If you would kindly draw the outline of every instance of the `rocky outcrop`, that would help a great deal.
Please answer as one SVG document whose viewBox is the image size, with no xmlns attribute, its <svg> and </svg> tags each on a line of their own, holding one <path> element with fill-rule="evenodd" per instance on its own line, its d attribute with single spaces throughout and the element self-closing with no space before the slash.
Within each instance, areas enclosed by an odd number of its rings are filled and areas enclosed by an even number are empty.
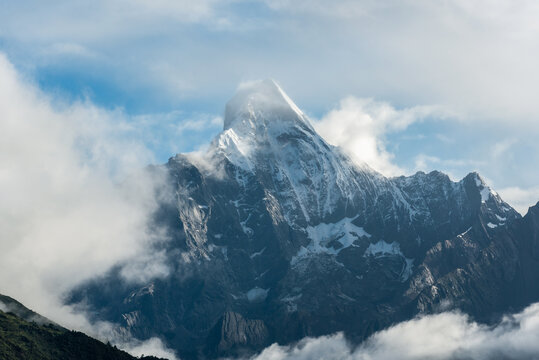
<svg viewBox="0 0 539 360">
<path fill-rule="evenodd" d="M 254 320 L 246 319 L 241 315 L 237 313 L 228 311 L 217 322 L 211 332 L 207 340 L 207 346 L 206 351 L 210 356 L 221 357 L 236 356 L 240 354 L 242 349 L 247 347 L 260 350 L 269 345 L 270 338 L 267 328 L 262 320 Z"/>
</svg>

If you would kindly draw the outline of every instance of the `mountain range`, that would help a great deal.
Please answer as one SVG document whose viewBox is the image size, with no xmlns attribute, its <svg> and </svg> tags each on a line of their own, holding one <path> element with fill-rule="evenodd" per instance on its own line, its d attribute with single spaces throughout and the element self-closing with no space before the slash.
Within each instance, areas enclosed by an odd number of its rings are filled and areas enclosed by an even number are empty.
<svg viewBox="0 0 539 360">
<path fill-rule="evenodd" d="M 156 176 L 166 175 L 166 184 L 155 195 L 160 207 L 153 215 L 151 226 L 163 230 L 169 240 L 155 245 L 153 250 L 163 252 L 170 276 L 135 285 L 123 279 L 121 265 L 101 277 L 82 284 L 69 295 L 68 304 L 85 303 L 94 319 L 114 322 L 123 331 L 141 340 L 158 337 L 183 359 L 212 358 L 252 354 L 273 343 L 289 344 L 308 336 L 319 336 L 343 331 L 352 342 L 358 343 L 376 331 L 420 314 L 459 309 L 484 322 L 494 322 L 507 311 L 519 309 L 539 299 L 539 206 L 532 207 L 523 218 L 474 172 L 456 182 L 441 172 L 419 172 L 415 175 L 387 178 L 364 163 L 357 163 L 340 149 L 327 143 L 315 130 L 307 117 L 273 80 L 265 80 L 242 87 L 226 105 L 223 130 L 203 152 L 174 155 L 166 164 L 150 167 Z"/>
</svg>

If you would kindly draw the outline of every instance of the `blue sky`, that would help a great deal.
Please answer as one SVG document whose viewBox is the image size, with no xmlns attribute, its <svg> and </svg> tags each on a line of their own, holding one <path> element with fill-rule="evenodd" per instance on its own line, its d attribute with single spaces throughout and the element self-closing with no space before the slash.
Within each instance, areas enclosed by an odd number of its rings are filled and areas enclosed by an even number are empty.
<svg viewBox="0 0 539 360">
<path fill-rule="evenodd" d="M 457 179 L 477 169 L 500 194 L 521 211 L 539 199 L 539 100 L 539 24 L 539 4 L 530 0 L 463 1 L 391 0 L 380 1 L 320 0 L 202 0 L 196 1 L 172 0 L 20 1 L 0 1 L 0 50 L 22 79 L 41 91 L 54 106 L 62 108 L 78 102 L 88 103 L 132 126 L 125 140 L 142 142 L 153 155 L 151 161 L 163 162 L 175 152 L 192 151 L 207 143 L 220 129 L 220 119 L 225 103 L 241 82 L 270 77 L 276 79 L 301 108 L 311 117 L 327 140 L 343 147 L 388 175 L 408 174 L 418 170 L 444 170 Z M 331 132 L 331 128 L 342 128 L 343 132 Z"/>
</svg>

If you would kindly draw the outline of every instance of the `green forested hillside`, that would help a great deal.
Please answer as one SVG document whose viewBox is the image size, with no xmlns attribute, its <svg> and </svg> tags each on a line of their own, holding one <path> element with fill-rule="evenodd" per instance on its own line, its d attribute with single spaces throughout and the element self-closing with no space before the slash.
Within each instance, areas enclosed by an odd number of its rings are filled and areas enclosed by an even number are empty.
<svg viewBox="0 0 539 360">
<path fill-rule="evenodd" d="M 0 307 L 0 359 L 5 360 L 76 360 L 133 360 L 137 358 L 112 346 L 105 344 L 82 333 L 65 329 L 49 321 L 45 322 L 41 320 L 45 319 L 25 308 L 19 303 L 10 298 L 2 296 L 3 303 L 8 302 L 8 306 L 3 307 L 4 312 Z M 37 323 L 26 316 L 36 317 Z M 143 357 L 147 360 L 158 359 L 154 357 Z"/>
</svg>

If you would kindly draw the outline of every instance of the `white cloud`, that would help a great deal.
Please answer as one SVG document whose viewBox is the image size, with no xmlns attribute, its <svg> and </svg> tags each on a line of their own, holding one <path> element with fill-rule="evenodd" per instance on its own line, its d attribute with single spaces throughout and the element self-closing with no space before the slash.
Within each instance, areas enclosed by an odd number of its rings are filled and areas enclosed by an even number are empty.
<svg viewBox="0 0 539 360">
<path fill-rule="evenodd" d="M 296 13 L 304 13 L 327 17 L 328 16 L 347 19 L 357 19 L 358 17 L 367 16 L 377 4 L 378 2 L 369 0 L 365 1 L 343 0 L 331 2 L 331 6 L 328 6 L 328 0 L 266 0 L 265 1 L 270 8 L 274 10 L 291 12 Z"/>
<path fill-rule="evenodd" d="M 316 47 L 324 49 L 324 54 L 316 54 L 316 60 L 304 59 L 306 63 L 317 62 L 323 73 L 311 79 L 301 78 L 306 88 L 325 88 L 330 93 L 345 90 L 355 93 L 374 95 L 393 101 L 405 101 L 409 104 L 434 103 L 443 105 L 465 115 L 468 122 L 487 121 L 512 125 L 516 122 L 534 125 L 539 114 L 539 107 L 533 99 L 538 90 L 539 71 L 535 65 L 539 60 L 539 51 L 537 47 L 539 4 L 532 0 L 465 1 L 461 0 L 436 1 L 420 0 L 358 1 L 340 0 L 331 2 L 331 7 L 326 0 L 305 1 L 267 0 L 268 5 L 284 17 L 293 17 L 295 26 L 290 27 L 293 35 L 310 42 L 316 42 Z M 323 34 L 318 28 L 324 27 Z"/>
<path fill-rule="evenodd" d="M 62 51 L 101 54 L 90 63 L 99 70 L 96 77 L 104 81 L 112 81 L 127 93 L 132 86 L 150 96 L 160 89 L 160 97 L 176 101 L 194 96 L 207 99 L 222 98 L 239 79 L 274 77 L 295 88 L 308 108 L 318 107 L 317 111 L 347 94 L 383 98 L 399 104 L 440 104 L 464 114 L 468 122 L 489 121 L 511 125 L 516 122 L 534 125 L 539 114 L 535 95 L 538 91 L 539 73 L 535 64 L 539 62 L 539 50 L 537 46 L 539 4 L 532 0 L 463 1 L 393 0 L 385 1 L 361 0 L 309 1 L 271 0 L 256 2 L 242 0 L 158 1 L 97 0 L 90 6 L 80 2 L 58 0 L 45 3 L 34 0 L 25 5 L 15 2 L 6 5 L 0 15 L 3 41 L 20 56 L 18 60 L 31 68 L 42 66 L 44 60 L 35 58 L 35 48 L 57 48 L 57 62 L 66 64 Z M 241 31 L 246 24 L 251 24 L 248 31 Z"/>
<path fill-rule="evenodd" d="M 46 4 L 36 1 L 32 1 L 32 12 L 19 4 L 6 4 L 3 14 L 8 15 L 20 11 L 19 24 L 9 21 L 5 22 L 3 28 L 3 35 L 23 39 L 57 39 L 76 38 L 84 41 L 107 37 L 111 40 L 119 37 L 124 38 L 136 34 L 143 34 L 143 29 L 149 31 L 162 31 L 163 25 L 186 24 L 195 23 L 218 24 L 221 20 L 217 9 L 231 2 L 226 0 L 199 0 L 195 2 L 187 0 L 96 0 L 90 5 L 77 1 L 57 0 Z M 42 28 L 43 23 L 47 23 L 48 27 Z M 31 26 L 20 26 L 22 22 Z M 83 13 L 84 17 L 78 16 Z"/>
<path fill-rule="evenodd" d="M 349 345 L 342 334 L 302 340 L 298 345 L 288 347 L 275 344 L 266 349 L 252 360 L 280 360 L 291 359 L 295 360 L 321 358 L 332 360 L 391 360 L 395 359 L 412 360 L 434 359 L 438 360 L 463 359 L 486 360 L 495 358 L 519 360 L 536 358 L 539 351 L 539 304 L 532 304 L 520 313 L 504 317 L 500 324 L 492 327 L 476 323 L 464 314 L 451 312 L 421 317 L 400 323 L 386 330 L 376 333 L 355 350 Z"/>
<path fill-rule="evenodd" d="M 427 171 L 432 170 L 433 164 L 439 164 L 441 161 L 438 157 L 426 155 L 427 154 L 418 154 L 415 158 L 415 170 L 418 171 Z"/>
<path fill-rule="evenodd" d="M 158 338 L 154 337 L 149 339 L 145 341 L 135 342 L 130 342 L 122 345 L 122 349 L 124 349 L 132 355 L 135 356 L 152 355 L 161 358 L 169 360 L 176 360 L 178 359 L 175 354 L 175 352 L 167 348 L 163 342 Z"/>
<path fill-rule="evenodd" d="M 534 187 L 527 188 L 515 187 L 510 187 L 498 189 L 497 191 L 504 200 L 512 206 L 519 212 L 524 216 L 527 212 L 529 207 L 534 206 L 539 200 L 539 185 Z"/>
<path fill-rule="evenodd" d="M 72 56 L 86 58 L 97 58 L 99 55 L 91 51 L 87 48 L 81 45 L 76 43 L 64 42 L 59 42 L 46 47 L 42 51 L 43 55 L 50 56 L 61 56 L 63 57 L 68 56 Z"/>
<path fill-rule="evenodd" d="M 316 130 L 330 143 L 342 148 L 359 162 L 364 162 L 385 175 L 391 176 L 404 174 L 405 170 L 393 163 L 393 155 L 386 149 L 385 135 L 391 132 L 402 131 L 415 122 L 420 121 L 430 116 L 446 117 L 446 113 L 436 106 L 420 106 L 398 110 L 388 103 L 367 99 L 360 99 L 352 97 L 347 97 L 341 101 L 338 108 L 327 113 L 321 120 L 314 123 Z"/>
<path fill-rule="evenodd" d="M 492 147 L 492 155 L 494 158 L 498 158 L 502 156 L 508 152 L 512 146 L 516 144 L 518 140 L 510 138 L 512 139 L 506 139 L 495 143 Z"/>
<path fill-rule="evenodd" d="M 149 251 L 154 243 L 168 240 L 161 233 L 147 227 L 149 218 L 156 205 L 154 191 L 157 187 L 164 188 L 163 177 L 150 175 L 141 167 L 153 160 L 152 155 L 142 143 L 133 140 L 133 130 L 121 111 L 106 111 L 86 102 L 66 104 L 53 100 L 33 85 L 23 80 L 4 55 L 0 55 L 0 187 L 0 292 L 15 298 L 36 311 L 66 326 L 93 332 L 92 327 L 82 315 L 61 304 L 61 297 L 75 285 L 86 279 L 104 273 L 112 266 L 136 257 L 138 261 L 123 269 L 122 273 L 129 280 L 146 280 L 151 277 L 168 275 L 168 271 L 159 253 Z"/>
<path fill-rule="evenodd" d="M 115 325 L 109 322 L 99 321 L 90 325 L 84 317 L 80 313 L 73 313 L 73 316 L 79 317 L 80 330 L 91 336 L 104 342 L 109 342 L 134 356 L 151 355 L 164 358 L 170 360 L 178 360 L 174 351 L 166 347 L 162 340 L 156 337 L 153 337 L 143 341 L 133 338 L 123 330 L 119 330 Z M 73 311 L 70 307 L 68 311 Z"/>
<path fill-rule="evenodd" d="M 179 21 L 184 21 L 198 22 L 214 16 L 215 14 L 214 8 L 220 3 L 216 0 L 204 0 L 195 2 L 186 0 L 154 0 L 150 1 L 146 0 L 115 0 L 119 6 L 134 12 L 139 12 L 145 16 L 154 15 L 158 15 L 167 17 L 172 16 Z"/>
<path fill-rule="evenodd" d="M 176 130 L 178 135 L 182 135 L 186 132 L 193 131 L 200 131 L 209 128 L 217 128 L 222 129 L 223 123 L 223 117 L 214 116 L 210 117 L 204 115 L 194 119 L 188 119 L 183 121 L 177 125 Z"/>
<path fill-rule="evenodd" d="M 445 143 L 450 144 L 455 143 L 455 139 L 447 136 L 447 135 L 438 133 L 440 134 L 436 134 L 436 138 L 441 141 Z"/>
</svg>

